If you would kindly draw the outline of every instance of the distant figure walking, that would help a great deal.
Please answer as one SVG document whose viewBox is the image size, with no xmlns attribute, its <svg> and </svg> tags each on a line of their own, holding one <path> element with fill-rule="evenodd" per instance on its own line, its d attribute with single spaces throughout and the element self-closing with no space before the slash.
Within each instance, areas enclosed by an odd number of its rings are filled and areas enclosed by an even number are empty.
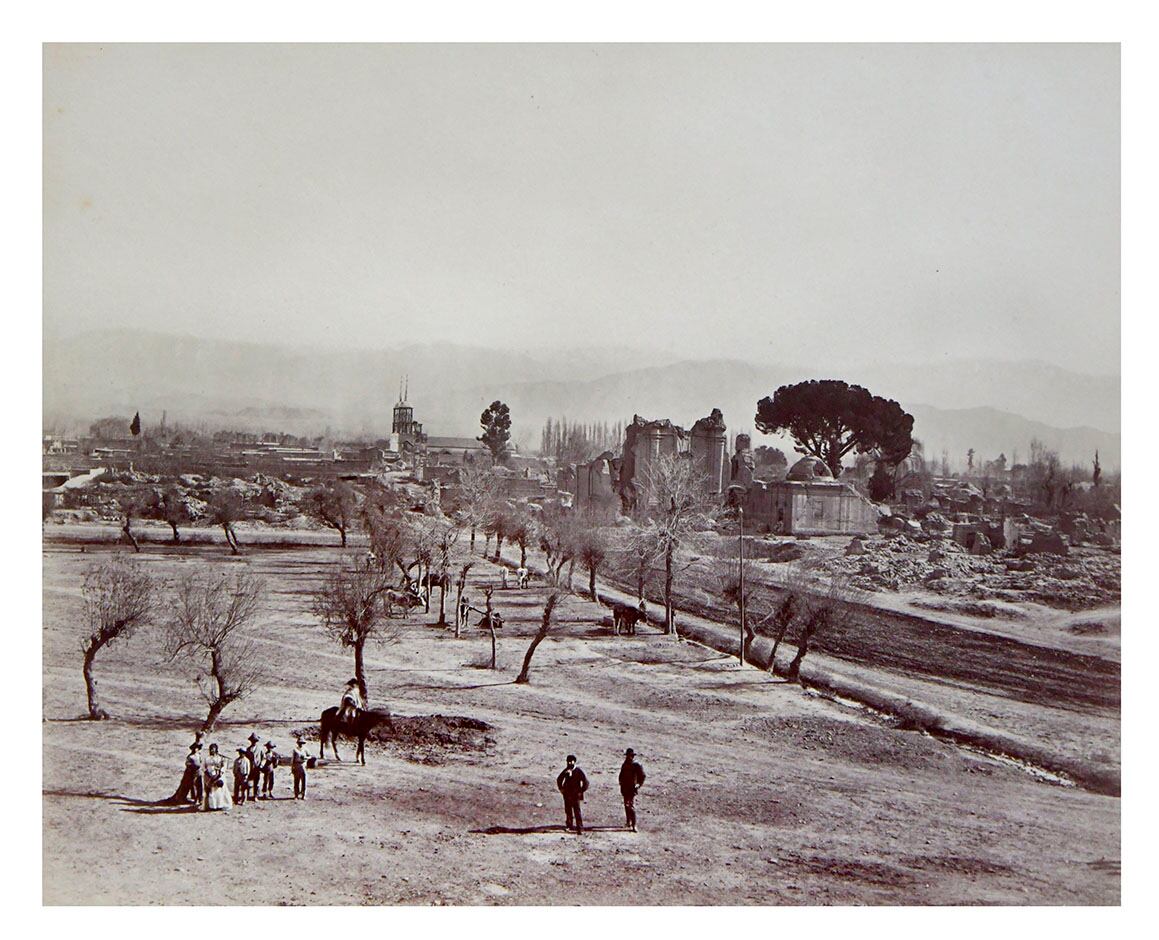
<svg viewBox="0 0 1159 940">
<path fill-rule="evenodd" d="M 261 799 L 272 799 L 274 786 L 274 772 L 279 764 L 280 759 L 276 749 L 276 745 L 271 741 L 267 741 L 264 750 L 260 756 L 261 788 Z"/>
<path fill-rule="evenodd" d="M 305 799 L 306 794 L 306 772 L 308 757 L 305 748 L 305 739 L 299 736 L 292 754 L 291 765 L 294 788 L 294 799 Z"/>
<path fill-rule="evenodd" d="M 240 805 L 245 804 L 249 790 L 249 779 L 252 763 L 245 748 L 237 748 L 238 757 L 234 760 L 233 767 L 234 784 L 233 789 L 233 800 L 235 804 Z"/>
<path fill-rule="evenodd" d="M 508 589 L 509 585 L 509 569 L 505 566 L 501 566 L 501 585 L 504 590 Z"/>
<path fill-rule="evenodd" d="M 583 832 L 581 805 L 584 794 L 589 787 L 589 783 L 583 771 L 578 767 L 576 755 L 567 755 L 566 766 L 557 778 L 557 787 L 563 796 L 567 829 L 574 829 L 578 834 Z"/>
<path fill-rule="evenodd" d="M 637 821 L 634 803 L 637 794 L 645 779 L 645 773 L 642 767 L 635 759 L 635 751 L 629 747 L 625 753 L 625 759 L 620 769 L 618 779 L 626 815 L 626 827 L 635 833 L 637 829 Z"/>
<path fill-rule="evenodd" d="M 224 784 L 225 758 L 219 753 L 217 744 L 213 743 L 209 745 L 208 753 L 203 764 L 205 794 L 204 809 L 208 811 L 217 810 L 227 810 L 231 804 L 230 796 Z"/>
<path fill-rule="evenodd" d="M 469 614 L 472 608 L 468 596 L 464 594 L 460 600 L 458 608 L 458 625 L 461 630 L 468 626 Z"/>
</svg>

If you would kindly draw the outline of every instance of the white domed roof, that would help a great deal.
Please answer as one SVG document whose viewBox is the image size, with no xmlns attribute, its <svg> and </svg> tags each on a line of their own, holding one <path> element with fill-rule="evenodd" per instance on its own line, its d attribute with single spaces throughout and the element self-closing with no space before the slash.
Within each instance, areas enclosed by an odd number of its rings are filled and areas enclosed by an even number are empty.
<svg viewBox="0 0 1159 940">
<path fill-rule="evenodd" d="M 833 475 L 826 464 L 817 458 L 806 456 L 797 461 L 788 471 L 786 479 L 790 481 L 808 481 L 818 479 L 832 479 Z"/>
</svg>

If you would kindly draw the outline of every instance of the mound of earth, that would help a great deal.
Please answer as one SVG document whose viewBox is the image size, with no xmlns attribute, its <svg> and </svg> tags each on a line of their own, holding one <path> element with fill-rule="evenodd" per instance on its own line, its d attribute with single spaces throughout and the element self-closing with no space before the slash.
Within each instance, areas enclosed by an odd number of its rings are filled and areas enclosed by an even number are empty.
<svg viewBox="0 0 1159 940">
<path fill-rule="evenodd" d="M 494 745 L 494 739 L 487 734 L 493 728 L 488 723 L 471 717 L 434 715 L 430 716 L 395 716 L 389 727 L 383 726 L 372 732 L 368 740 L 388 746 L 409 761 L 426 764 L 437 764 L 453 757 L 484 753 L 489 745 Z"/>
<path fill-rule="evenodd" d="M 482 720 L 465 716 L 407 716 L 395 715 L 389 724 L 374 728 L 367 738 L 368 744 L 377 744 L 395 751 L 406 760 L 426 764 L 437 764 L 454 757 L 483 753 L 496 741 L 487 733 L 493 730 L 492 726 Z M 312 738 L 317 738 L 317 730 L 312 728 L 309 733 Z"/>
</svg>

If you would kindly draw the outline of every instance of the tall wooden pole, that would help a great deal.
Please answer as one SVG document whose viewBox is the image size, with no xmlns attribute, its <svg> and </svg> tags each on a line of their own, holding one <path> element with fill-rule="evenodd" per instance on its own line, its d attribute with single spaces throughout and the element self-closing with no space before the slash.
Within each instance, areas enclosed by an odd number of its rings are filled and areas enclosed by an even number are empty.
<svg viewBox="0 0 1159 940">
<path fill-rule="evenodd" d="M 745 665 L 746 610 L 745 606 L 744 563 L 744 538 L 743 523 L 744 517 L 743 508 L 738 507 L 738 518 L 740 523 L 739 546 L 739 599 L 740 621 L 740 641 L 739 660 L 741 665 Z"/>
</svg>

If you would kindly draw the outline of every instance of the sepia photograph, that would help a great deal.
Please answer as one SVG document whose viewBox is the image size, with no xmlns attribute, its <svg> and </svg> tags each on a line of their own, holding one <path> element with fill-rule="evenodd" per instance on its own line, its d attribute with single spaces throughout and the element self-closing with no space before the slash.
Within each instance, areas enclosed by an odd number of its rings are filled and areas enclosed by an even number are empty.
<svg viewBox="0 0 1159 940">
<path fill-rule="evenodd" d="M 844 907 L 1121 905 L 1121 48 L 1118 42 L 480 42 L 47 42 L 40 46 L 42 141 L 41 905 L 68 906 Z"/>
</svg>

